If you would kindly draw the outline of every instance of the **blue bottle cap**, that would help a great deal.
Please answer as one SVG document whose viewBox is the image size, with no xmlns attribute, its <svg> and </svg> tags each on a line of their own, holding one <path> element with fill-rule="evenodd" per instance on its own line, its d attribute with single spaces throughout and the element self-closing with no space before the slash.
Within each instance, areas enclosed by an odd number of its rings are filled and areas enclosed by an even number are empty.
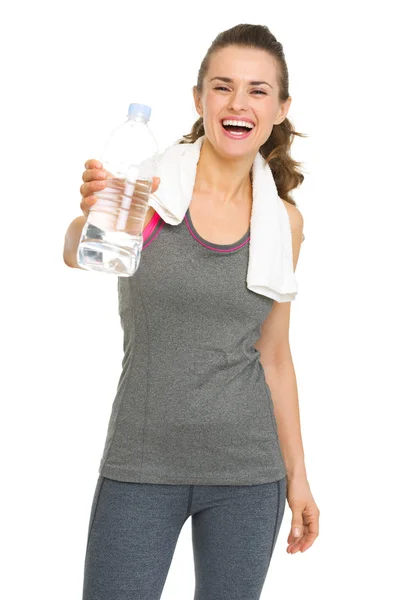
<svg viewBox="0 0 401 600">
<path fill-rule="evenodd" d="M 150 117 L 151 111 L 151 107 L 147 106 L 147 105 L 135 103 L 131 103 L 129 106 L 128 116 L 129 118 L 138 115 L 145 117 L 146 121 L 148 121 Z"/>
</svg>

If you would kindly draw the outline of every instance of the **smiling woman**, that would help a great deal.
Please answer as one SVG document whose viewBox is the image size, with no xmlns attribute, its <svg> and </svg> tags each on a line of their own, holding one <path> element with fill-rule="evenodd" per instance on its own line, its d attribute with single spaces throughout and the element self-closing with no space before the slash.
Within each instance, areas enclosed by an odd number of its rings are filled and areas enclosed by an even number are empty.
<svg viewBox="0 0 401 600">
<path fill-rule="evenodd" d="M 290 191 L 301 185 L 304 179 L 304 175 L 299 168 L 301 164 L 291 157 L 290 149 L 294 136 L 307 137 L 307 135 L 296 131 L 287 116 L 292 100 L 289 94 L 289 84 L 288 71 L 282 46 L 266 27 L 246 24 L 236 26 L 218 35 L 208 50 L 199 68 L 197 83 L 193 90 L 196 109 L 200 116 L 193 125 L 190 133 L 182 136 L 178 143 L 193 143 L 200 137 L 206 134 L 213 144 L 214 139 L 213 130 L 216 119 L 221 125 L 224 119 L 230 120 L 232 125 L 234 120 L 248 121 L 254 125 L 252 132 L 235 133 L 233 126 L 227 128 L 222 125 L 220 130 L 226 138 L 242 142 L 246 140 L 250 147 L 238 149 L 242 156 L 252 148 L 253 155 L 257 151 L 265 158 L 272 171 L 280 198 L 296 207 Z M 215 84 L 221 82 L 227 85 Z"/>
<path fill-rule="evenodd" d="M 273 207 L 269 240 L 285 229 L 285 246 L 274 246 L 258 258 L 263 272 L 284 253 L 291 277 L 298 261 L 304 219 L 290 194 L 304 179 L 289 151 L 295 131 L 287 117 L 291 102 L 288 90 L 288 74 L 282 46 L 266 26 L 241 24 L 217 35 L 201 64 L 193 95 L 199 118 L 179 144 L 192 144 L 204 136 L 195 166 L 183 160 L 184 153 L 179 147 L 180 167 L 192 173 L 194 183 L 184 218 L 173 225 L 156 212 L 148 216 L 140 268 L 129 278 L 119 277 L 119 309 L 124 335 L 123 368 L 112 408 L 88 529 L 83 600 L 160 598 L 182 525 L 192 517 L 197 599 L 226 598 L 259 599 L 278 536 L 287 498 L 293 514 L 287 552 L 305 551 L 314 541 L 318 528 L 318 510 L 308 486 L 304 462 L 295 377 L 288 341 L 290 302 L 273 300 L 273 288 L 264 294 L 248 289 L 247 280 L 252 232 L 250 226 L 257 166 L 274 177 L 267 199 L 263 182 L 259 198 Z M 166 188 L 169 196 L 175 193 L 171 179 Z M 274 218 L 277 213 L 283 217 L 284 226 Z"/>
</svg>

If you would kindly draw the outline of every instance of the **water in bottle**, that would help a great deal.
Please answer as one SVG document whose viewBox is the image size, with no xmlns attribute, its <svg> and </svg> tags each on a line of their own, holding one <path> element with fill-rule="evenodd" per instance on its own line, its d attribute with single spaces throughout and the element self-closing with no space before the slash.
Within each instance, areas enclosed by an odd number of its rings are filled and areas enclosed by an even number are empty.
<svg viewBox="0 0 401 600">
<path fill-rule="evenodd" d="M 107 173 L 106 187 L 96 194 L 97 200 L 90 210 L 82 232 L 77 251 L 77 262 L 84 269 L 129 277 L 138 269 L 143 242 L 142 233 L 152 186 L 152 182 L 157 170 L 158 152 L 157 143 L 148 126 L 151 108 L 143 104 L 131 103 L 129 107 L 127 120 L 116 128 L 110 135 L 99 159 Z"/>
</svg>

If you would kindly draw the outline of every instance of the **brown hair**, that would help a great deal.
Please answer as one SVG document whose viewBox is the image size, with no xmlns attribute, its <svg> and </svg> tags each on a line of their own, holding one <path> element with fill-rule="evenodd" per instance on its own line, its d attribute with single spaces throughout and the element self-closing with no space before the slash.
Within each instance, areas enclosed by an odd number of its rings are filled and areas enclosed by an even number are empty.
<svg viewBox="0 0 401 600">
<path fill-rule="evenodd" d="M 267 26 L 247 24 L 240 24 L 218 34 L 209 48 L 200 66 L 196 88 L 200 95 L 203 89 L 203 81 L 209 67 L 212 55 L 217 51 L 228 46 L 238 46 L 262 49 L 269 53 L 275 61 L 279 86 L 279 101 L 284 102 L 289 96 L 289 82 L 288 71 L 282 45 L 269 30 Z M 290 191 L 303 183 L 304 176 L 298 168 L 302 163 L 293 160 L 290 155 L 290 147 L 293 141 L 293 136 L 308 137 L 307 135 L 295 131 L 289 119 L 285 118 L 279 125 L 273 125 L 272 131 L 267 141 L 260 147 L 259 151 L 269 165 L 273 175 L 278 192 L 279 197 L 296 206 L 295 202 L 291 196 Z M 194 143 L 197 139 L 205 134 L 202 116 L 193 125 L 190 133 L 183 136 L 177 143 Z"/>
</svg>

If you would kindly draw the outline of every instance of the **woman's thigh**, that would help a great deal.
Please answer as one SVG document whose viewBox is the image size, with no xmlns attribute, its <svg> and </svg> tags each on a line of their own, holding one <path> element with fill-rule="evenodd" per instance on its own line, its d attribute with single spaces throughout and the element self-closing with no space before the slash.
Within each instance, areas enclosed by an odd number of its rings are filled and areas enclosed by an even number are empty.
<svg viewBox="0 0 401 600">
<path fill-rule="evenodd" d="M 99 476 L 95 492 L 90 516 L 84 572 L 83 600 L 158 600 L 161 596 L 181 529 L 187 518 L 188 500 L 190 486 L 122 482 Z"/>
<path fill-rule="evenodd" d="M 193 494 L 191 511 L 192 519 L 192 539 L 194 555 L 196 587 L 195 592 L 195 600 L 259 600 L 284 514 L 286 499 L 287 477 L 275 482 L 250 486 L 195 486 Z"/>
</svg>

